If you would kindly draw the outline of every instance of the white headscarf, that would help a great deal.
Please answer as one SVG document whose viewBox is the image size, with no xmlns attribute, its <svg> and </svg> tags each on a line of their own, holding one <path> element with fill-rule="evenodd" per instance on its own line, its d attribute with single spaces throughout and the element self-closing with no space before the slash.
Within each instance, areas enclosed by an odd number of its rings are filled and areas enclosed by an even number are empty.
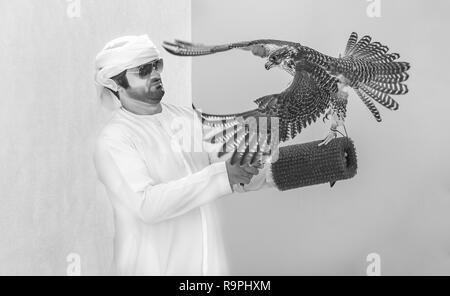
<svg viewBox="0 0 450 296">
<path fill-rule="evenodd" d="M 160 58 L 160 53 L 153 43 L 146 34 L 140 36 L 126 36 L 115 39 L 107 43 L 101 52 L 98 53 L 95 60 L 95 81 L 97 86 L 98 94 L 104 104 L 106 103 L 109 107 L 117 101 L 114 95 L 109 89 L 116 91 L 118 90 L 118 86 L 111 78 L 127 69 L 133 68 Z"/>
</svg>

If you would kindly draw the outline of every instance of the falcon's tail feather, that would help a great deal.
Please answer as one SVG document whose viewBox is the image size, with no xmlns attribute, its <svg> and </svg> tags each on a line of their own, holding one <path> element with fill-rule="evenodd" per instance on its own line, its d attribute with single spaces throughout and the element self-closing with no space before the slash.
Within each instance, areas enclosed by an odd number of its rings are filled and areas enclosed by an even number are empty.
<svg viewBox="0 0 450 296">
<path fill-rule="evenodd" d="M 354 31 L 348 40 L 344 57 L 339 59 L 342 63 L 339 70 L 350 82 L 360 98 L 366 105 L 378 121 L 381 121 L 381 117 L 372 100 L 391 110 L 397 110 L 400 105 L 389 95 L 400 95 L 408 93 L 409 89 L 404 83 L 410 77 L 407 72 L 410 68 L 409 62 L 399 62 L 400 55 L 396 53 L 389 53 L 389 48 L 378 42 L 372 42 L 371 36 L 365 36 L 358 40 L 358 36 Z"/>
<path fill-rule="evenodd" d="M 381 116 L 379 112 L 369 95 L 368 95 L 364 92 L 358 89 L 355 90 L 357 94 L 361 99 L 367 107 L 378 122 L 381 122 Z"/>
<path fill-rule="evenodd" d="M 360 88 L 363 92 L 371 98 L 373 99 L 380 104 L 385 107 L 392 110 L 396 110 L 399 108 L 399 104 L 391 97 L 387 94 L 374 88 L 364 85 L 363 84 Z"/>
</svg>

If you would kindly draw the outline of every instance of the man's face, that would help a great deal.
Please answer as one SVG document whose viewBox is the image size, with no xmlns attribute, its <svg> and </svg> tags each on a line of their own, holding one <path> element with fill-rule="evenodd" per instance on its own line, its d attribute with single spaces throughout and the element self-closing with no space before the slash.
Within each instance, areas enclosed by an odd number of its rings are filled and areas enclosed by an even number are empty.
<svg viewBox="0 0 450 296">
<path fill-rule="evenodd" d="M 159 103 L 163 97 L 165 93 L 161 78 L 162 66 L 162 59 L 159 63 L 155 61 L 138 67 L 127 70 L 126 76 L 128 80 L 129 87 L 124 90 L 130 98 L 140 101 L 148 103 Z"/>
</svg>

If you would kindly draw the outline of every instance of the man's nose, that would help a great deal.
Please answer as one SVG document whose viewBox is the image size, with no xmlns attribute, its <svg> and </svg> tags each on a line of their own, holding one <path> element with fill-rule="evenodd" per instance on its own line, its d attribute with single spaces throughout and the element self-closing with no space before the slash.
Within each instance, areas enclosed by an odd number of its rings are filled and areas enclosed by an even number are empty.
<svg viewBox="0 0 450 296">
<path fill-rule="evenodd" d="M 152 84 L 159 81 L 162 81 L 160 75 L 151 75 L 150 78 L 150 83 Z"/>
<path fill-rule="evenodd" d="M 159 73 L 155 71 L 153 71 L 150 76 L 151 81 L 155 80 L 159 80 L 157 79 L 161 80 L 161 76 L 160 73 Z"/>
</svg>

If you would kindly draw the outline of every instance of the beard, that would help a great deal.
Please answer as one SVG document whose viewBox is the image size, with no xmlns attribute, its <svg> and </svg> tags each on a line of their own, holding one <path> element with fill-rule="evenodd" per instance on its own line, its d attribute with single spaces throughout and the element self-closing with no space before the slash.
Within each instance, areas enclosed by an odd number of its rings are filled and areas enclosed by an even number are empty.
<svg viewBox="0 0 450 296">
<path fill-rule="evenodd" d="M 160 85 L 150 87 L 149 96 L 150 100 L 155 101 L 161 101 L 165 93 L 164 87 L 161 83 Z"/>
<path fill-rule="evenodd" d="M 152 86 L 149 89 L 145 90 L 141 88 L 142 89 L 139 89 L 129 90 L 128 93 L 131 98 L 135 100 L 147 103 L 155 104 L 160 102 L 164 96 L 165 92 L 164 88 L 162 84 L 158 85 Z"/>
</svg>

